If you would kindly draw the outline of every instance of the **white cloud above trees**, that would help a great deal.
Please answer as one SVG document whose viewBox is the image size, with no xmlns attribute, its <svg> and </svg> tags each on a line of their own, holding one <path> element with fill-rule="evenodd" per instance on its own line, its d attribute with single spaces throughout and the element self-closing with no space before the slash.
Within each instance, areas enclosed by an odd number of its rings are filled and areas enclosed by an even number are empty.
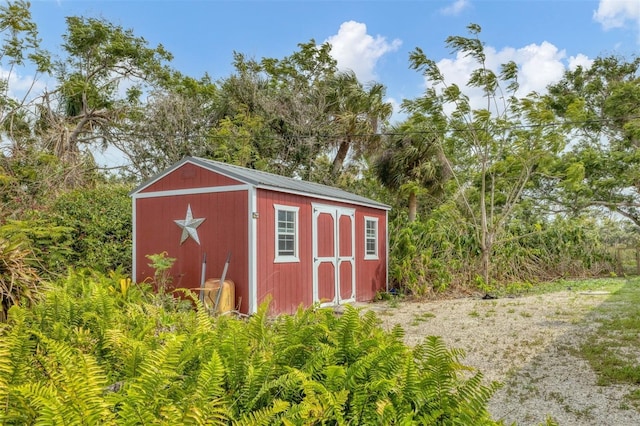
<svg viewBox="0 0 640 426">
<path fill-rule="evenodd" d="M 546 41 L 540 44 L 530 44 L 521 48 L 506 47 L 498 51 L 489 45 L 485 47 L 487 67 L 498 73 L 501 64 L 514 61 L 519 69 L 518 80 L 520 87 L 517 96 L 523 97 L 532 92 L 545 93 L 547 86 L 560 80 L 566 70 L 574 69 L 579 65 L 589 67 L 593 61 L 582 54 L 568 58 L 565 51 L 559 49 L 554 45 Z M 483 98 L 481 90 L 474 88 L 466 88 L 466 84 L 472 71 L 479 66 L 473 59 L 458 53 L 457 57 L 442 59 L 436 63 L 445 77 L 447 84 L 458 84 L 471 99 L 472 106 L 476 108 L 486 107 L 486 99 Z"/>
<path fill-rule="evenodd" d="M 600 0 L 598 10 L 594 11 L 593 18 L 595 21 L 600 23 L 605 30 L 625 27 L 629 23 L 640 31 L 640 1 L 636 0 Z"/>
<path fill-rule="evenodd" d="M 389 42 L 385 37 L 379 35 L 373 36 L 367 33 L 367 28 L 365 24 L 353 21 L 349 21 L 341 24 L 337 34 L 329 37 L 326 41 L 332 45 L 331 56 L 335 59 L 340 70 L 352 70 L 361 82 L 368 82 L 376 79 L 376 75 L 375 68 L 379 60 L 386 54 L 398 50 L 402 43 L 399 39 L 395 39 Z"/>
</svg>

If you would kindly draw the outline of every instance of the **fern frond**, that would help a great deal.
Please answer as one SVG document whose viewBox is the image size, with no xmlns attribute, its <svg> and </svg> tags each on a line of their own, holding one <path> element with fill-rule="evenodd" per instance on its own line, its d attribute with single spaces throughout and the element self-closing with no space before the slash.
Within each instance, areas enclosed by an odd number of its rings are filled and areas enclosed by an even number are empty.
<svg viewBox="0 0 640 426">
<path fill-rule="evenodd" d="M 180 359 L 180 351 L 184 340 L 184 336 L 176 336 L 168 340 L 161 348 L 148 352 L 145 360 L 139 368 L 140 375 L 126 384 L 120 399 L 121 409 L 119 413 L 125 423 L 151 423 L 158 422 L 162 416 L 161 410 L 165 410 L 165 415 L 175 402 L 175 397 L 171 396 L 171 391 L 180 387 L 180 383 L 178 379 Z"/>
<path fill-rule="evenodd" d="M 269 401 L 277 396 L 281 399 L 289 400 L 291 398 L 295 399 L 300 392 L 302 384 L 306 381 L 306 376 L 298 370 L 293 369 L 288 372 L 279 376 L 272 380 L 265 381 L 248 405 L 249 408 L 264 406 L 265 404 L 261 404 L 260 401 Z"/>
<path fill-rule="evenodd" d="M 223 425 L 227 425 L 232 416 L 231 409 L 229 406 L 224 386 L 225 368 L 216 350 L 214 351 L 209 361 L 203 365 L 193 389 L 186 393 L 186 398 L 181 404 L 184 412 L 182 418 L 179 423 L 187 425 L 212 425 L 216 424 Z"/>
<path fill-rule="evenodd" d="M 418 408 L 421 421 L 439 424 L 445 417 L 449 421 L 461 424 L 496 424 L 489 417 L 486 407 L 487 402 L 499 387 L 498 383 L 493 383 L 488 386 L 482 385 L 482 376 L 479 372 L 468 378 L 468 372 L 473 369 L 461 364 L 459 359 L 465 352 L 454 349 L 447 349 L 440 337 L 431 337 L 413 351 L 422 372 L 422 376 L 419 396 L 413 399 L 424 403 Z M 442 419 L 437 419 L 436 414 L 441 412 Z"/>
<path fill-rule="evenodd" d="M 309 353 L 306 359 L 304 360 L 300 370 L 314 377 L 323 374 L 326 366 L 337 365 L 337 351 L 335 346 L 322 343 L 313 352 Z"/>
<path fill-rule="evenodd" d="M 240 426 L 268 426 L 279 423 L 277 421 L 281 413 L 285 412 L 289 408 L 290 404 L 285 401 L 275 399 L 271 405 L 271 406 L 248 412 L 240 417 L 234 424 Z"/>
<path fill-rule="evenodd" d="M 230 409 L 223 398 L 216 398 L 207 402 L 204 407 L 193 406 L 188 408 L 179 424 L 188 425 L 205 425 L 210 426 L 217 425 L 224 426 L 228 425 L 231 419 L 230 416 Z"/>
<path fill-rule="evenodd" d="M 343 390 L 335 392 L 329 391 L 321 382 L 310 379 L 304 381 L 301 387 L 301 393 L 305 397 L 296 404 L 292 404 L 291 408 L 284 414 L 283 423 L 290 424 L 335 424 L 342 425 L 347 424 L 345 418 L 346 402 L 350 391 Z"/>
<path fill-rule="evenodd" d="M 347 305 L 343 314 L 337 323 L 334 333 L 334 337 L 337 351 L 335 352 L 339 363 L 349 364 L 357 358 L 355 348 L 359 346 L 356 340 L 356 336 L 360 329 L 360 315 L 357 309 Z"/>
<path fill-rule="evenodd" d="M 29 377 L 31 355 L 34 349 L 35 342 L 30 339 L 29 326 L 27 320 L 30 315 L 28 311 L 18 305 L 13 305 L 8 312 L 8 324 L 2 324 L 0 331 L 0 401 L 1 407 L 6 407 L 10 386 L 21 384 Z"/>
<path fill-rule="evenodd" d="M 498 382 L 493 382 L 486 386 L 482 384 L 483 375 L 478 372 L 470 378 L 464 381 L 457 389 L 456 396 L 456 405 L 458 406 L 460 414 L 459 417 L 462 422 L 468 422 L 472 421 L 477 423 L 481 420 L 487 419 L 490 417 L 486 407 L 489 400 L 493 395 L 501 386 Z"/>
<path fill-rule="evenodd" d="M 106 376 L 96 361 L 92 356 L 83 354 L 64 343 L 51 340 L 44 336 L 40 335 L 40 352 L 38 358 L 48 381 L 35 381 L 17 388 L 37 413 L 37 423 L 48 424 L 81 424 L 85 422 L 94 425 L 114 418 L 109 405 L 104 399 L 103 392 L 106 381 Z"/>
</svg>

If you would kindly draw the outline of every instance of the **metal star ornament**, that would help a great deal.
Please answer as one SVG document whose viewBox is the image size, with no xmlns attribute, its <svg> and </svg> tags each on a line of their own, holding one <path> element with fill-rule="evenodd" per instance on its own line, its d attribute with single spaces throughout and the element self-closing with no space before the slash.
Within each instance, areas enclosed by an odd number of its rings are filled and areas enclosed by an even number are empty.
<svg viewBox="0 0 640 426">
<path fill-rule="evenodd" d="M 188 206 L 185 219 L 183 220 L 174 220 L 175 223 L 182 229 L 182 233 L 181 237 L 180 244 L 182 244 L 187 240 L 189 236 L 192 238 L 200 245 L 200 241 L 198 236 L 197 229 L 205 220 L 205 218 L 198 218 L 194 219 L 192 213 L 191 207 L 189 203 Z"/>
</svg>

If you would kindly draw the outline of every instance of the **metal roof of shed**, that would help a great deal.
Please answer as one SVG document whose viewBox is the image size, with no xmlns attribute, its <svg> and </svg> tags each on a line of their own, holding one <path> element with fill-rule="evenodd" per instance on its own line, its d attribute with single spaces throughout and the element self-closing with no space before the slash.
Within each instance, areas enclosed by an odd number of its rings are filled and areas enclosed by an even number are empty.
<svg viewBox="0 0 640 426">
<path fill-rule="evenodd" d="M 387 210 L 391 207 L 383 203 L 342 190 L 334 187 L 278 175 L 271 173 L 229 164 L 221 162 L 198 157 L 186 157 L 173 166 L 153 177 L 132 191 L 131 195 L 141 191 L 146 187 L 159 180 L 162 176 L 166 175 L 186 163 L 192 163 L 211 171 L 218 173 L 255 187 L 278 191 L 287 192 L 327 199 L 333 199 Z"/>
</svg>

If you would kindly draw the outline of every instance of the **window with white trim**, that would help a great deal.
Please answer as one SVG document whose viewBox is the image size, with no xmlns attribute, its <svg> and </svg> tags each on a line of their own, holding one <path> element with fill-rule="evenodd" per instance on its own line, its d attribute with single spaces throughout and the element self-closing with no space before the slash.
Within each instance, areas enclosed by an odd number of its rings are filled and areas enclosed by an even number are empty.
<svg viewBox="0 0 640 426">
<path fill-rule="evenodd" d="M 275 211 L 275 263 L 286 262 L 298 262 L 298 215 L 299 207 L 279 205 L 274 205 Z"/>
<path fill-rule="evenodd" d="M 365 238 L 365 259 L 378 259 L 378 218 L 364 217 L 365 229 L 364 236 Z"/>
</svg>

